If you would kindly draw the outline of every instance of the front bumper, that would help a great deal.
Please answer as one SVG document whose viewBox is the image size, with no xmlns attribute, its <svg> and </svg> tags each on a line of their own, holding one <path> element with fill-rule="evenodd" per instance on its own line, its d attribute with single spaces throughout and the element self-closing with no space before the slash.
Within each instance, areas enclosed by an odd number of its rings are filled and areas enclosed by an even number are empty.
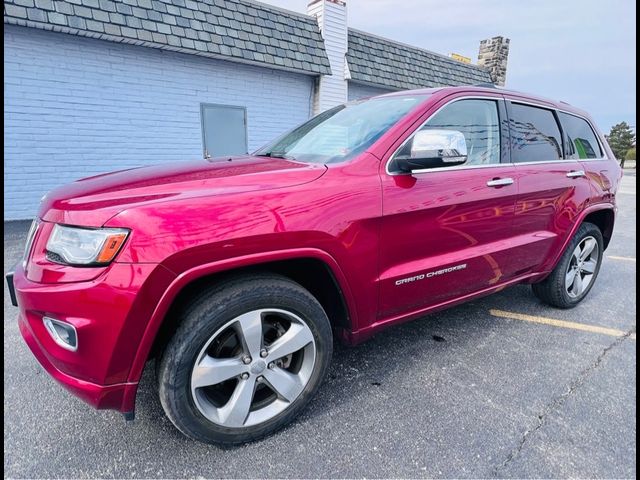
<svg viewBox="0 0 640 480">
<path fill-rule="evenodd" d="M 21 334 L 30 349 L 43 368 L 60 384 L 73 394 L 95 408 L 100 409 L 112 409 L 127 413 L 135 410 L 135 397 L 137 389 L 137 383 L 126 383 L 107 385 L 99 385 L 69 375 L 56 368 L 34 334 L 24 316 L 19 315 L 18 323 Z"/>
<path fill-rule="evenodd" d="M 14 291 L 15 303 L 19 308 L 18 323 L 21 334 L 38 361 L 49 374 L 71 392 L 96 408 L 133 412 L 138 380 L 128 378 L 129 371 L 149 319 L 161 294 L 175 276 L 159 265 L 147 264 L 114 264 L 92 281 L 69 283 L 39 283 L 28 280 L 21 266 L 17 267 L 15 273 L 6 277 L 10 291 Z M 78 334 L 78 347 L 76 351 L 70 351 L 57 344 L 47 330 L 42 320 L 45 315 L 73 325 Z"/>
</svg>

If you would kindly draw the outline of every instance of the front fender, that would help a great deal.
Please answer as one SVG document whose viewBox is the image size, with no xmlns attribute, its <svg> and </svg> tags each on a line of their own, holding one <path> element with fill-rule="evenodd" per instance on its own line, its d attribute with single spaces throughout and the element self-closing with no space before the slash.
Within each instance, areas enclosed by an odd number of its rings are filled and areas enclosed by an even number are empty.
<svg viewBox="0 0 640 480">
<path fill-rule="evenodd" d="M 322 250 L 314 248 L 299 248 L 260 253 L 236 257 L 203 264 L 189 269 L 179 274 L 165 290 L 160 299 L 148 322 L 132 364 L 128 377 L 128 382 L 138 382 L 150 353 L 159 330 L 170 307 L 181 291 L 192 282 L 209 275 L 231 271 L 242 267 L 255 266 L 272 262 L 292 259 L 311 258 L 324 262 L 332 272 L 344 296 L 346 306 L 353 324 L 357 324 L 357 310 L 355 306 L 353 295 L 346 278 L 337 261 L 329 254 Z"/>
</svg>

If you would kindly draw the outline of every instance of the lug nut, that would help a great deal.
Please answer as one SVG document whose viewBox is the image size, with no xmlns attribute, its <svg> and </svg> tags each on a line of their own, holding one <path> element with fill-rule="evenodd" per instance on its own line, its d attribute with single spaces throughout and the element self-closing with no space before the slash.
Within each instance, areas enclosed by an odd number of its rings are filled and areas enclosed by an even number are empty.
<svg viewBox="0 0 640 480">
<path fill-rule="evenodd" d="M 274 369 L 275 368 L 275 364 L 274 362 L 270 362 L 268 365 L 269 370 L 270 369 Z"/>
<path fill-rule="evenodd" d="M 241 377 L 243 380 L 247 380 L 249 377 L 249 373 L 245 373 L 247 372 L 243 373 L 242 373 Z"/>
<path fill-rule="evenodd" d="M 243 357 L 242 360 L 244 364 L 250 364 L 252 360 L 250 356 L 247 355 Z"/>
<path fill-rule="evenodd" d="M 262 383 L 263 382 L 263 378 L 264 377 L 261 376 L 257 377 L 256 381 L 259 383 Z"/>
<path fill-rule="evenodd" d="M 266 349 L 262 349 L 260 352 L 260 356 L 263 358 L 267 357 L 268 355 L 268 351 Z"/>
</svg>

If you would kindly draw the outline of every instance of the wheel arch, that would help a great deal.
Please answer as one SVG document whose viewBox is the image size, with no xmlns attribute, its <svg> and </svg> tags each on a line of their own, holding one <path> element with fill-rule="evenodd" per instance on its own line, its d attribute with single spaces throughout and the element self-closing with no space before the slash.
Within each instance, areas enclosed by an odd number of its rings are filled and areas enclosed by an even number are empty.
<svg viewBox="0 0 640 480">
<path fill-rule="evenodd" d="M 588 222 L 596 225 L 600 230 L 603 236 L 604 250 L 608 247 L 612 236 L 615 219 L 614 208 L 605 208 L 590 212 L 584 217 L 580 223 Z"/>
<path fill-rule="evenodd" d="M 319 249 L 307 249 L 283 251 L 230 259 L 210 264 L 201 265 L 178 275 L 161 298 L 152 315 L 145 330 L 128 376 L 130 383 L 139 381 L 145 364 L 169 336 L 176 325 L 171 323 L 171 313 L 193 292 L 205 283 L 220 282 L 231 276 L 259 271 L 279 274 L 298 283 L 308 290 L 316 297 L 327 313 L 333 328 L 342 339 L 356 323 L 354 303 L 346 278 L 336 261 L 327 253 Z"/>
<path fill-rule="evenodd" d="M 612 235 L 615 218 L 615 205 L 608 203 L 600 203 L 589 207 L 583 210 L 566 236 L 561 246 L 558 250 L 556 254 L 542 270 L 545 273 L 543 277 L 536 280 L 541 280 L 556 267 L 569 243 L 582 224 L 586 221 L 596 224 L 600 229 L 605 239 L 604 247 L 607 247 Z"/>
</svg>

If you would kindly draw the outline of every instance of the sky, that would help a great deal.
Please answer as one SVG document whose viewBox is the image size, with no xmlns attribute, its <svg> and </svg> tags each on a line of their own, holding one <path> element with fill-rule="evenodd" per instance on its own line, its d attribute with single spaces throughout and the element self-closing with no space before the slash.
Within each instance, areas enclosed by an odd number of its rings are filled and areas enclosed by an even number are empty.
<svg viewBox="0 0 640 480">
<path fill-rule="evenodd" d="M 525 2 L 516 0 L 401 0 L 347 0 L 349 26 L 446 55 L 453 52 L 472 58 L 475 64 L 480 40 L 500 35 L 511 39 L 507 73 L 506 87 L 563 101 L 588 111 L 606 134 L 613 125 L 622 121 L 636 126 L 636 0 L 538 0 Z M 301 12 L 306 12 L 307 0 L 261 0 L 266 3 Z"/>
</svg>

